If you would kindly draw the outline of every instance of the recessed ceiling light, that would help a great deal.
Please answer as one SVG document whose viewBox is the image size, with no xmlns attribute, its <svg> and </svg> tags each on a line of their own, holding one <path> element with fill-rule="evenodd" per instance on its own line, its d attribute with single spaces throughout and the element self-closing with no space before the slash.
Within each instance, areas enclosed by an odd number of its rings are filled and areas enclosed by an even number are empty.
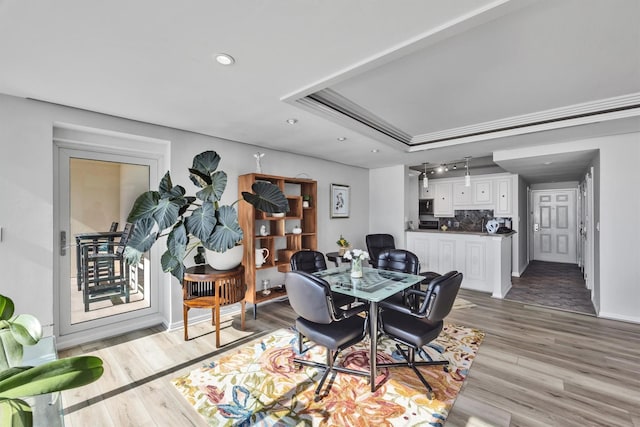
<svg viewBox="0 0 640 427">
<path fill-rule="evenodd" d="M 235 63 L 235 59 L 230 55 L 224 53 L 220 53 L 215 55 L 216 60 L 219 64 L 227 66 L 232 65 Z"/>
<path fill-rule="evenodd" d="M 378 153 L 379 151 L 379 149 L 372 149 L 371 152 L 374 153 Z"/>
<path fill-rule="evenodd" d="M 294 118 L 289 118 L 291 119 L 287 119 L 286 122 L 291 125 L 297 124 L 298 120 Z"/>
<path fill-rule="evenodd" d="M 545 165 L 550 165 L 554 162 L 548 161 L 543 163 Z"/>
<path fill-rule="evenodd" d="M 347 138 L 345 137 L 338 137 L 337 140 L 341 142 L 345 141 Z"/>
</svg>

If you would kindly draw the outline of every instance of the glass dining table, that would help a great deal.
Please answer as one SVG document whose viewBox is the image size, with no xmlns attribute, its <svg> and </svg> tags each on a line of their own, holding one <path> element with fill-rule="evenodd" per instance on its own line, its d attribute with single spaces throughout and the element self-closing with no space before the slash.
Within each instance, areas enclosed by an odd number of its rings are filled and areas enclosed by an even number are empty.
<svg viewBox="0 0 640 427">
<path fill-rule="evenodd" d="M 330 285 L 333 292 L 351 296 L 363 301 L 369 301 L 370 353 L 369 357 L 370 363 L 370 376 L 371 391 L 374 392 L 376 388 L 375 380 L 377 371 L 376 362 L 378 327 L 378 303 L 383 300 L 424 280 L 423 276 L 371 268 L 363 267 L 363 278 L 351 278 L 350 273 L 350 264 L 334 268 L 320 271 L 312 274 L 327 281 Z"/>
</svg>

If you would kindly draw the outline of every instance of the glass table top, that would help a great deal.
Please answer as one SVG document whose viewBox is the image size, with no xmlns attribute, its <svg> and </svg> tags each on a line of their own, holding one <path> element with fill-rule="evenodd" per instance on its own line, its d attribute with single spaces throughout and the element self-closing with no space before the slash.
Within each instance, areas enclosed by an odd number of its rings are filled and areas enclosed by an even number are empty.
<svg viewBox="0 0 640 427">
<path fill-rule="evenodd" d="M 363 267 L 363 278 L 352 278 L 350 275 L 351 269 L 350 265 L 346 265 L 339 267 L 320 271 L 312 274 L 327 281 L 331 286 L 332 291 L 370 301 L 379 302 L 413 285 L 421 282 L 424 278 L 423 276 L 371 268 Z"/>
</svg>

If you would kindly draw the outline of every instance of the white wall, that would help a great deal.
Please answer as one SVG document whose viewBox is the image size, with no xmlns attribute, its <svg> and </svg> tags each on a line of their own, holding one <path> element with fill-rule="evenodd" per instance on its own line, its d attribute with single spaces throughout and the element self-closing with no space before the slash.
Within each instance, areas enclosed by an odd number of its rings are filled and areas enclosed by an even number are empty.
<svg viewBox="0 0 640 427">
<path fill-rule="evenodd" d="M 3 240 L 0 244 L 0 292 L 15 300 L 18 312 L 34 314 L 45 326 L 54 324 L 54 266 L 53 205 L 53 159 L 52 132 L 55 121 L 171 141 L 170 156 L 173 184 L 181 184 L 192 194 L 193 185 L 188 178 L 187 168 L 191 166 L 193 156 L 204 150 L 212 149 L 218 151 L 222 158 L 220 168 L 228 173 L 229 181 L 223 202 L 231 203 L 237 199 L 237 175 L 255 171 L 254 153 L 258 150 L 265 153 L 262 172 L 287 176 L 303 175 L 318 181 L 318 249 L 324 252 L 336 250 L 335 242 L 342 231 L 358 244 L 363 244 L 369 228 L 369 175 L 368 170 L 311 158 L 158 126 L 36 101 L 0 95 L 0 145 L 4 149 L 0 161 L 0 227 L 3 227 Z M 161 312 L 167 325 L 181 324 L 182 311 L 181 306 L 182 297 L 179 284 L 167 274 L 160 274 L 160 283 L 151 285 L 168 287 L 171 295 L 162 303 Z M 351 185 L 351 217 L 346 219 L 329 219 L 329 185 L 334 182 Z"/>
<path fill-rule="evenodd" d="M 601 251 L 600 234 L 597 230 L 593 232 L 594 238 L 594 252 L 595 256 L 594 263 L 594 287 L 592 297 L 596 313 L 600 313 L 600 287 L 601 283 L 600 279 L 601 275 L 600 270 L 601 258 L 599 255 Z M 594 209 L 592 225 L 595 228 L 601 217 L 600 212 L 600 193 L 601 189 L 600 180 L 600 154 L 598 153 L 589 166 L 594 168 L 593 181 L 594 205 Z M 640 312 L 637 316 L 640 317 Z"/>
<path fill-rule="evenodd" d="M 564 181 L 562 182 L 540 183 L 531 184 L 531 190 L 542 190 L 563 189 L 576 189 L 580 186 L 578 181 Z"/>
<path fill-rule="evenodd" d="M 517 212 L 519 213 L 512 218 L 513 223 L 512 227 L 518 232 L 518 239 L 513 241 L 518 250 L 513 252 L 517 254 L 513 259 L 514 266 L 511 267 L 515 275 L 519 277 L 525 270 L 529 263 L 528 244 L 528 226 L 529 222 L 528 217 L 528 203 L 529 195 L 528 188 L 524 180 L 519 176 L 516 182 L 517 193 L 517 197 L 514 201 L 514 206 L 517 206 Z"/>
<path fill-rule="evenodd" d="M 395 242 L 397 248 L 406 248 L 404 223 L 405 213 L 405 180 L 406 174 L 404 165 L 397 165 L 389 167 L 373 169 L 369 170 L 369 180 L 370 184 L 369 197 L 369 210 L 370 212 L 369 233 L 387 233 L 393 235 Z"/>
<path fill-rule="evenodd" d="M 419 194 L 419 187 L 422 181 L 419 181 L 419 177 L 413 173 L 409 173 L 409 168 L 405 166 L 405 222 L 412 221 L 414 229 L 418 229 L 419 221 L 419 210 L 418 206 Z"/>
</svg>

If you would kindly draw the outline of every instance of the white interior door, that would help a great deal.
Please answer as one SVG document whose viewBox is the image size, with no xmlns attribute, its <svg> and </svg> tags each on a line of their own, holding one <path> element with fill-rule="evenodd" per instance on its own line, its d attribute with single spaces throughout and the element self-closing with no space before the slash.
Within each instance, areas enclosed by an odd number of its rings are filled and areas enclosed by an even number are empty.
<svg viewBox="0 0 640 427">
<path fill-rule="evenodd" d="M 87 243 L 79 236 L 108 231 L 114 221 L 118 223 L 117 231 L 124 228 L 129 210 L 137 196 L 144 191 L 148 191 L 150 182 L 157 182 L 157 160 L 93 151 L 86 149 L 57 146 L 57 229 L 59 234 L 58 267 L 58 329 L 61 336 L 83 333 L 88 341 L 95 335 L 105 336 L 105 331 L 113 330 L 121 333 L 128 328 L 132 330 L 140 326 L 132 320 L 158 312 L 158 293 L 151 284 L 153 275 L 150 258 L 147 253 L 138 266 L 125 266 L 128 275 L 126 286 L 88 286 L 89 282 L 81 271 L 88 264 L 80 260 L 80 243 Z M 123 274 L 118 265 L 112 265 L 109 277 Z M 118 237 L 114 237 L 113 250 L 118 241 Z M 108 245 L 102 245 L 102 250 L 110 250 Z M 113 328 L 117 322 L 119 327 Z"/>
<path fill-rule="evenodd" d="M 532 190 L 533 200 L 533 234 L 534 260 L 569 263 L 576 263 L 577 230 L 576 223 L 576 190 Z"/>
</svg>

